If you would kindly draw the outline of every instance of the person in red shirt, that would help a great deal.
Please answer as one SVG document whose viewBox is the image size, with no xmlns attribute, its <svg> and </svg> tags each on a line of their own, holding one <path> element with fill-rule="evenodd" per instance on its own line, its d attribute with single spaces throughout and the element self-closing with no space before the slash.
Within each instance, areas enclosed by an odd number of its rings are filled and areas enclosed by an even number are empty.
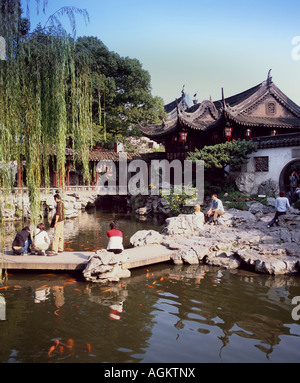
<svg viewBox="0 0 300 383">
<path fill-rule="evenodd" d="M 107 247 L 107 250 L 113 252 L 117 254 L 121 253 L 124 249 L 123 244 L 123 233 L 119 230 L 118 229 L 118 222 L 114 220 L 110 223 L 110 229 L 111 230 L 107 231 L 107 236 L 109 240 Z"/>
</svg>

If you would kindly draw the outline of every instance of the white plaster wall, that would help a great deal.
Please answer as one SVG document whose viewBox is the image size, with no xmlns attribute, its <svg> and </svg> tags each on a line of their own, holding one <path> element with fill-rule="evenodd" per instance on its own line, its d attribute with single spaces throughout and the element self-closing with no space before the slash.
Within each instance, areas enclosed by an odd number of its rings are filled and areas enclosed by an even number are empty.
<svg viewBox="0 0 300 383">
<path fill-rule="evenodd" d="M 260 184 L 266 180 L 271 179 L 277 183 L 279 182 L 280 175 L 283 169 L 288 163 L 297 159 L 292 157 L 292 153 L 293 149 L 299 149 L 299 146 L 295 146 L 293 147 L 273 148 L 261 149 L 249 155 L 249 160 L 247 164 L 242 167 L 242 172 L 254 173 L 254 183 L 253 188 L 251 193 L 255 194 Z M 267 155 L 269 158 L 269 172 L 255 172 L 255 162 L 254 157 L 262 157 Z M 297 158 L 300 159 L 300 157 Z"/>
</svg>

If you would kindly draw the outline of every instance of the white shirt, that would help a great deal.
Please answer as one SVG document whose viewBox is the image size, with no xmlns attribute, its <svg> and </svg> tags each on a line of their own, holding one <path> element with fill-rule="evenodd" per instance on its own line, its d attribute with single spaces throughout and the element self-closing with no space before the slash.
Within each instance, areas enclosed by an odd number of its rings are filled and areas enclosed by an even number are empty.
<svg viewBox="0 0 300 383">
<path fill-rule="evenodd" d="M 48 233 L 45 231 L 41 231 L 41 230 L 37 228 L 36 230 L 35 228 L 34 241 L 35 246 L 46 244 L 50 244 L 50 239 Z"/>
</svg>

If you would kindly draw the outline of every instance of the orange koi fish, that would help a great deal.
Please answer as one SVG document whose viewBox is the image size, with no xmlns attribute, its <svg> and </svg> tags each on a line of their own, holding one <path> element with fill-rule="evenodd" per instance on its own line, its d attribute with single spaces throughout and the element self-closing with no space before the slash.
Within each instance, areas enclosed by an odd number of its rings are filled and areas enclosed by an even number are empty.
<svg viewBox="0 0 300 383">
<path fill-rule="evenodd" d="M 148 285 L 147 286 L 147 287 L 152 288 L 154 288 L 154 286 Z"/>
<path fill-rule="evenodd" d="M 59 342 L 59 340 L 57 339 L 55 339 L 54 343 L 56 348 L 57 346 L 58 348 Z"/>
<path fill-rule="evenodd" d="M 59 345 L 59 351 L 60 355 L 61 355 L 64 349 L 65 348 L 61 345 L 60 347 Z"/>
<path fill-rule="evenodd" d="M 79 289 L 75 288 L 74 290 L 80 293 L 83 292 Z"/>
<path fill-rule="evenodd" d="M 53 346 L 51 346 L 48 352 L 48 356 L 51 356 L 51 354 L 54 350 L 55 348 L 54 344 Z"/>
<path fill-rule="evenodd" d="M 0 290 L 5 289 L 7 289 L 11 286 L 3 286 L 5 287 L 0 287 Z"/>
<path fill-rule="evenodd" d="M 68 339 L 67 343 L 67 347 L 72 348 L 74 346 L 74 342 L 73 339 Z"/>
<path fill-rule="evenodd" d="M 89 354 L 91 351 L 91 345 L 90 344 L 86 344 L 86 348 Z"/>
<path fill-rule="evenodd" d="M 111 291 L 111 289 L 106 289 L 108 290 L 100 291 L 103 293 Z"/>
<path fill-rule="evenodd" d="M 65 248 L 66 251 L 72 251 L 73 253 L 74 249 L 70 248 Z"/>
</svg>

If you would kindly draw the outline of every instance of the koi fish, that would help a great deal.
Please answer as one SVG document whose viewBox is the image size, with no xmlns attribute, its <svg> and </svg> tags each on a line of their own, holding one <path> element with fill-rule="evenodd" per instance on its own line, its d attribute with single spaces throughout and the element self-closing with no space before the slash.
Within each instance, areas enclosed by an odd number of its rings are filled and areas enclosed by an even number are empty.
<svg viewBox="0 0 300 383">
<path fill-rule="evenodd" d="M 74 251 L 74 249 L 70 248 L 65 248 L 66 251 Z"/>
<path fill-rule="evenodd" d="M 60 355 L 61 355 L 64 349 L 65 348 L 61 345 L 60 347 L 59 345 L 59 351 Z"/>
<path fill-rule="evenodd" d="M 53 344 L 53 346 L 51 346 L 48 352 L 48 356 L 51 356 L 51 354 L 54 350 L 56 348 Z"/>
<path fill-rule="evenodd" d="M 157 282 L 155 281 L 151 284 L 155 285 Z"/>
<path fill-rule="evenodd" d="M 91 351 L 91 345 L 90 344 L 86 344 L 86 348 L 89 354 Z"/>
<path fill-rule="evenodd" d="M 54 343 L 56 348 L 57 346 L 58 348 L 59 342 L 59 340 L 57 339 L 55 339 Z"/>
<path fill-rule="evenodd" d="M 147 287 L 152 288 L 154 288 L 154 286 L 148 285 L 147 286 Z"/>
<path fill-rule="evenodd" d="M 103 293 L 111 291 L 111 289 L 106 289 L 108 290 L 100 291 Z"/>
<path fill-rule="evenodd" d="M 70 348 L 72 348 L 74 346 L 74 342 L 73 339 L 68 339 L 67 343 L 67 347 Z"/>
<path fill-rule="evenodd" d="M 74 290 L 80 293 L 83 292 L 79 289 L 75 288 Z"/>
<path fill-rule="evenodd" d="M 7 289 L 11 286 L 3 286 L 5 287 L 0 287 L 0 290 L 5 289 Z"/>
</svg>

